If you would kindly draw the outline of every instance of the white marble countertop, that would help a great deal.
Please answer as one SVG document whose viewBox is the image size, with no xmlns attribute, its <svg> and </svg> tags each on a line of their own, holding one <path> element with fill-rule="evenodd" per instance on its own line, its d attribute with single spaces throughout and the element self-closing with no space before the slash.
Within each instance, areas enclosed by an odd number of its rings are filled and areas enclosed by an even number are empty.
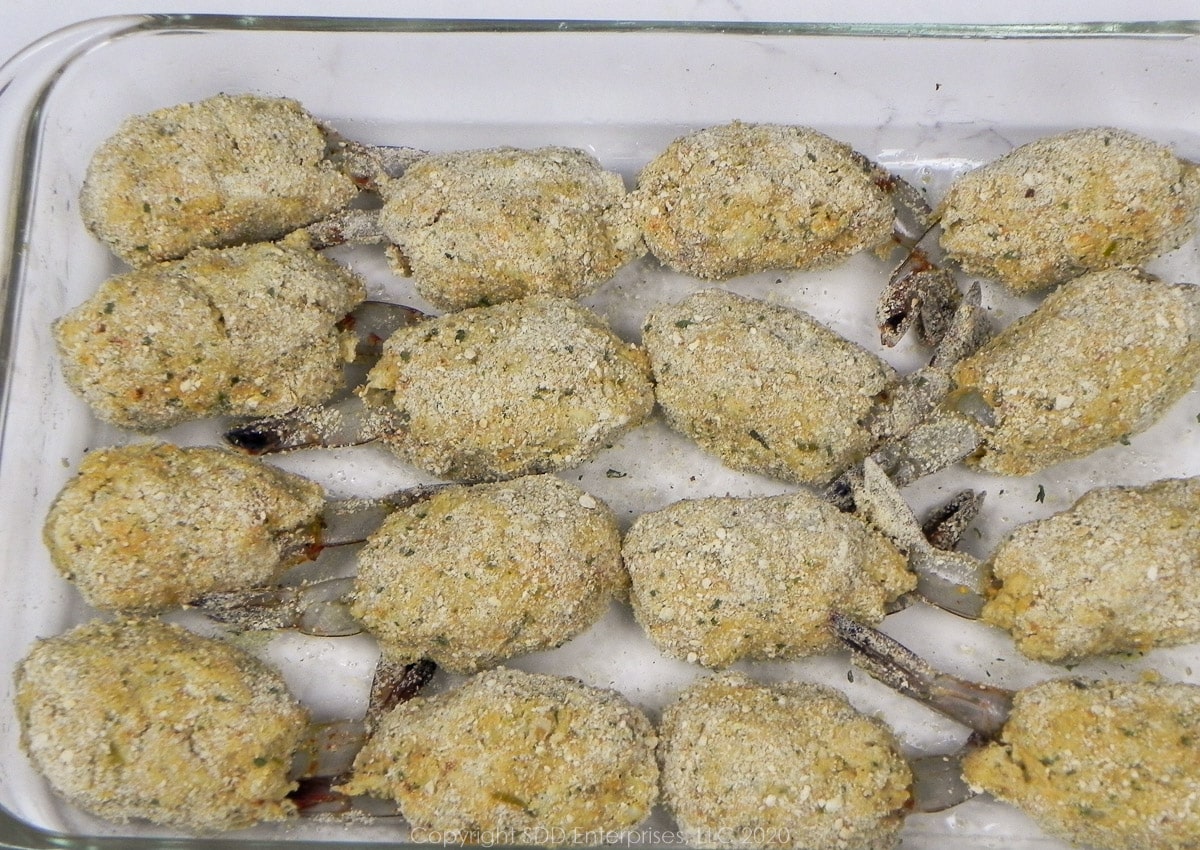
<svg viewBox="0 0 1200 850">
<path fill-rule="evenodd" d="M 406 17 L 571 19 L 586 18 L 828 22 L 913 22 L 1006 23 L 1200 19 L 1198 0 L 1004 0 L 930 0 L 918 2 L 871 0 L 599 0 L 345 0 L 333 4 L 316 0 L 201 0 L 155 4 L 139 0 L 0 0 L 0 61 L 6 61 L 32 41 L 79 20 L 109 15 L 168 11 L 206 13 Z"/>
</svg>

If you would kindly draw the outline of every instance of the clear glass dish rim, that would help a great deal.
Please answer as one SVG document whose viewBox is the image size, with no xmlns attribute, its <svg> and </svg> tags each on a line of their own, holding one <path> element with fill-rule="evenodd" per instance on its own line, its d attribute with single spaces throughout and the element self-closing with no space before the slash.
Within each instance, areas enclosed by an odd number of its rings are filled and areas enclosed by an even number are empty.
<svg viewBox="0 0 1200 850">
<path fill-rule="evenodd" d="M 1049 38 L 1100 37 L 1183 37 L 1200 34 L 1200 18 L 1118 21 L 1092 20 L 1028 23 L 879 22 L 787 21 L 704 19 L 563 18 L 413 17 L 387 17 L 303 15 L 242 15 L 223 13 L 166 13 L 101 16 L 85 19 L 39 38 L 30 48 L 70 30 L 103 28 L 108 36 L 146 30 L 184 30 L 191 29 L 337 32 L 438 33 L 658 32 L 809 36 L 967 38 Z"/>
<path fill-rule="evenodd" d="M 911 38 L 938 40 L 993 39 L 1175 39 L 1200 37 L 1200 19 L 1042 23 L 859 23 L 763 21 L 599 19 L 541 19 L 244 15 L 200 13 L 153 13 L 89 18 L 46 34 L 0 65 L 0 132 L 0 191 L 9 199 L 0 213 L 0 449 L 4 447 L 4 426 L 12 391 L 12 341 L 17 312 L 17 283 L 25 278 L 26 249 L 31 223 L 32 189 L 45 103 L 64 70 L 98 44 L 143 33 L 205 31 L 291 33 L 492 34 L 649 34 L 876 39 Z M 178 839 L 69 835 L 33 828 L 0 806 L 0 847 L 12 850 L 42 850 L 85 847 L 106 850 L 165 848 L 279 848 L 280 840 L 216 837 Z M 285 841 L 288 848 L 330 848 L 333 842 L 307 840 Z"/>
</svg>

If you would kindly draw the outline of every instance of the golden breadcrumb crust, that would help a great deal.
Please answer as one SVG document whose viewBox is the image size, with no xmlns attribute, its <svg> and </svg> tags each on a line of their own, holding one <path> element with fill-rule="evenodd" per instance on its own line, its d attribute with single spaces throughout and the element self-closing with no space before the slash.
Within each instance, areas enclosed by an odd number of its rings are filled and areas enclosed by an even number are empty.
<svg viewBox="0 0 1200 850">
<path fill-rule="evenodd" d="M 546 474 L 493 484 L 449 488 L 390 516 L 359 554 L 352 610 L 392 659 L 406 664 L 428 657 L 452 672 L 470 673 L 517 655 L 558 646 L 597 622 L 613 598 L 624 596 L 629 581 L 620 561 L 620 535 L 611 509 L 578 487 Z"/>
<path fill-rule="evenodd" d="M 453 691 L 404 703 L 385 717 L 356 760 L 352 778 L 342 791 L 395 799 L 414 830 L 433 831 L 450 841 L 553 844 L 601 843 L 595 835 L 630 829 L 646 819 L 658 796 L 658 771 L 654 755 L 655 731 L 644 715 L 615 691 L 592 688 L 568 678 L 498 669 L 478 674 Z"/>
<path fill-rule="evenodd" d="M 1186 684 L 1050 681 L 1017 693 L 1011 715 L 998 740 L 966 756 L 963 775 L 970 785 L 1019 807 L 1049 833 L 1069 842 L 1105 850 L 1200 847 L 1200 687 Z"/>
<path fill-rule="evenodd" d="M 866 455 L 874 441 L 865 420 L 897 377 L 891 367 L 865 349 L 841 337 L 801 311 L 710 288 L 676 303 L 657 306 L 646 319 L 643 339 L 654 371 L 657 398 L 669 423 L 732 468 L 771 476 L 798 483 L 823 484 Z"/>
<path fill-rule="evenodd" d="M 367 403 L 387 408 L 402 425 L 399 433 L 383 441 L 405 460 L 440 477 L 469 481 L 492 480 L 560 470 L 580 463 L 647 418 L 655 405 L 649 365 L 641 348 L 618 339 L 600 316 L 567 299 L 536 296 L 490 307 L 468 309 L 397 331 L 386 343 L 382 358 L 369 374 L 363 392 Z"/>
<path fill-rule="evenodd" d="M 1168 148 L 1126 131 L 1104 127 L 1075 130 L 1035 140 L 980 168 L 963 175 L 951 187 L 939 208 L 942 231 L 940 245 L 966 272 L 998 280 L 1019 293 L 1043 289 L 1091 271 L 1122 266 L 1138 266 L 1185 243 L 1195 235 L 1200 205 L 1200 172 L 1195 165 L 1179 160 Z"/>
<path fill-rule="evenodd" d="M 315 541 L 325 496 L 320 485 L 227 450 L 203 447 L 180 448 L 160 442 L 101 449 L 86 454 L 76 475 L 57 496 L 45 521 L 43 536 L 57 570 L 76 585 L 86 602 L 101 610 L 154 612 L 182 605 L 206 593 L 272 584 L 286 569 L 305 558 L 303 542 Z"/>
<path fill-rule="evenodd" d="M 1194 520 L 1200 512 L 1200 478 L 1166 480 L 1140 487 L 1111 487 L 1089 491 L 1066 512 L 1021 526 L 998 547 L 991 560 L 991 569 L 1001 585 L 982 611 L 984 620 L 1011 631 L 1019 649 L 1030 658 L 1053 662 L 1072 661 L 1099 654 L 1142 651 L 1200 640 L 1200 572 L 1195 567 L 1200 554 L 1200 526 Z"/>
<path fill-rule="evenodd" d="M 657 646 L 669 656 L 713 667 L 723 667 L 741 658 L 761 659 L 801 657 L 835 650 L 839 646 L 829 627 L 829 615 L 837 611 L 870 624 L 883 620 L 887 604 L 916 586 L 916 576 L 907 570 L 907 559 L 882 535 L 823 500 L 805 492 L 767 498 L 712 498 L 683 501 L 638 517 L 626 536 L 622 554 L 631 578 L 631 600 L 635 616 Z"/>
<path fill-rule="evenodd" d="M 365 286 L 358 277 L 309 248 L 305 237 L 297 235 L 276 243 L 263 243 L 220 250 L 196 249 L 183 260 L 151 266 L 107 279 L 93 296 L 54 323 L 54 335 L 67 383 L 101 419 L 121 427 L 150 432 L 194 419 L 217 415 L 271 415 L 327 400 L 344 383 L 344 363 L 353 356 L 353 339 L 337 325 L 365 296 Z"/>
<path fill-rule="evenodd" d="M 853 253 L 882 245 L 891 237 L 895 213 L 890 198 L 868 163 L 848 146 L 814 130 L 793 126 L 735 122 L 698 131 L 676 140 L 642 169 L 631 200 L 651 254 L 673 269 L 702 279 L 721 280 L 768 269 L 805 269 L 832 265 Z"/>
<path fill-rule="evenodd" d="M 504 302 L 538 294 L 572 298 L 587 294 L 612 277 L 619 268 L 645 252 L 640 232 L 632 220 L 621 175 L 603 170 L 595 158 L 580 150 L 556 146 L 527 150 L 507 147 L 433 155 L 421 159 L 396 180 L 384 186 L 385 205 L 380 216 L 381 227 L 397 250 L 401 273 L 411 273 L 418 292 L 437 307 L 452 310 Z"/>
<path fill-rule="evenodd" d="M 1083 275 L 1051 293 L 1033 312 L 1014 323 L 953 369 L 957 397 L 975 396 L 987 403 L 994 423 L 987 427 L 983 449 L 971 462 L 984 470 L 1009 475 L 1028 475 L 1064 460 L 1083 456 L 1145 430 L 1190 389 L 1200 371 L 1200 289 L 1190 285 L 1171 285 L 1134 271 L 1120 269 Z"/>
<path fill-rule="evenodd" d="M 741 674 L 727 673 L 704 678 L 683 691 L 665 711 L 659 732 L 663 801 L 693 846 L 736 848 L 825 848 L 841 850 L 886 850 L 897 845 L 911 795 L 912 775 L 893 734 L 882 721 L 858 713 L 838 691 L 805 682 L 759 685 Z"/>
<path fill-rule="evenodd" d="M 138 818 L 199 833 L 239 828 L 263 821 L 282 821 L 296 811 L 286 796 L 296 785 L 288 778 L 294 755 L 308 726 L 308 714 L 288 692 L 281 676 L 257 660 L 220 640 L 204 638 L 155 619 L 86 623 L 65 634 L 37 643 L 16 671 L 16 706 L 23 748 L 54 789 L 73 804 L 100 817 L 119 822 Z"/>
<path fill-rule="evenodd" d="M 182 257 L 196 247 L 219 247 L 274 239 L 342 208 L 359 193 L 356 185 L 326 160 L 326 133 L 296 101 L 284 98 L 222 94 L 201 101 L 174 106 L 127 119 L 92 155 L 81 194 L 79 207 L 86 226 L 119 257 L 135 267 Z"/>
</svg>

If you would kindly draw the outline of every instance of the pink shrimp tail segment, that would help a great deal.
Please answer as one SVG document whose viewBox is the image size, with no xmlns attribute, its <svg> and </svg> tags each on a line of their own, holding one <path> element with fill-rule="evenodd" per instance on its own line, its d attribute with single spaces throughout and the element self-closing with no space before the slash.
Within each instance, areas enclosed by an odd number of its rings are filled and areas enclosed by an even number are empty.
<svg viewBox="0 0 1200 850">
<path fill-rule="evenodd" d="M 888 686 L 966 725 L 985 737 L 995 737 L 1003 727 L 1011 710 L 1013 695 L 1011 691 L 966 681 L 938 671 L 894 639 L 838 612 L 831 615 L 831 626 L 835 634 L 849 649 L 856 664 Z"/>
</svg>

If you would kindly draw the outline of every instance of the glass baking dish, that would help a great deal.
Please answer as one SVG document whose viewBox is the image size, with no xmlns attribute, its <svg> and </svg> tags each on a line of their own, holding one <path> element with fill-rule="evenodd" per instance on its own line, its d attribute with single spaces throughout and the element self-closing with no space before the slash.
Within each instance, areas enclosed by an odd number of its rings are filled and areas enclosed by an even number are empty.
<svg viewBox="0 0 1200 850">
<path fill-rule="evenodd" d="M 842 139 L 938 199 L 954 175 L 1039 135 L 1079 126 L 1116 125 L 1172 145 L 1182 157 L 1200 160 L 1200 22 L 1003 26 L 393 20 L 152 15 L 91 20 L 46 37 L 0 69 L 0 186 L 8 199 L 0 251 L 3 285 L 0 509 L 0 617 L 8 638 L 0 649 L 0 840 L 10 847 L 203 847 L 407 841 L 398 817 L 372 823 L 305 820 L 197 840 L 147 826 L 106 824 L 59 802 L 21 754 L 12 706 L 11 670 L 34 642 L 91 616 L 51 565 L 39 533 L 48 505 L 87 449 L 139 439 L 97 422 L 60 380 L 49 324 L 121 267 L 84 229 L 77 213 L 78 192 L 91 150 L 127 116 L 225 91 L 292 96 L 349 138 L 437 150 L 554 144 L 582 147 L 632 183 L 641 165 L 687 130 L 734 120 L 806 124 Z M 1061 510 L 1094 485 L 1200 474 L 1200 396 L 1193 390 L 1154 428 L 1129 442 L 1027 479 L 1006 479 L 951 469 L 913 485 L 906 495 L 922 511 L 966 485 L 987 490 L 988 502 L 965 546 L 983 556 L 1016 524 Z M 687 497 L 784 493 L 785 484 L 725 470 L 656 420 L 566 476 L 610 503 L 626 526 L 638 514 Z M 592 684 L 616 687 L 655 717 L 672 694 L 703 671 L 660 656 L 643 637 L 625 607 L 616 606 L 593 630 L 560 649 L 514 660 L 513 667 L 573 674 Z M 927 354 L 908 341 L 892 351 L 879 347 L 870 307 L 890 267 L 878 257 L 863 254 L 830 271 L 755 274 L 729 283 L 734 290 L 802 308 L 907 371 Z M 949 671 L 1015 688 L 1065 672 L 1021 659 L 1005 636 L 922 605 L 888 618 L 885 629 Z M 280 666 L 295 692 L 323 719 L 361 712 L 375 655 L 369 638 L 322 639 L 280 635 L 247 642 Z M 953 751 L 966 737 L 962 728 L 885 690 L 838 655 L 790 663 L 739 665 L 763 680 L 794 678 L 831 683 L 862 709 L 885 716 L 911 754 Z M 902 838 L 906 848 L 1059 848 L 1018 812 L 979 797 L 942 814 L 910 816 Z M 287 455 L 274 462 L 322 481 L 334 496 L 374 495 L 422 481 L 421 475 L 375 447 Z M 586 302 L 609 317 L 618 333 L 634 341 L 652 304 L 680 298 L 706 284 L 666 271 L 648 257 L 627 267 Z M 1131 678 L 1153 669 L 1169 680 L 1200 682 L 1200 646 L 1081 664 L 1074 673 Z M 373 295 L 425 306 L 373 248 L 334 251 L 368 279 Z M 1151 271 L 1178 282 L 1200 278 L 1200 243 L 1194 241 L 1152 264 Z M 658 812 L 643 828 L 619 839 L 629 845 L 677 843 L 670 818 Z M 208 421 L 177 428 L 160 436 L 183 444 L 217 443 L 223 423 Z M 985 283 L 985 299 L 999 324 L 1010 320 L 1032 302 L 1004 297 Z"/>
</svg>

